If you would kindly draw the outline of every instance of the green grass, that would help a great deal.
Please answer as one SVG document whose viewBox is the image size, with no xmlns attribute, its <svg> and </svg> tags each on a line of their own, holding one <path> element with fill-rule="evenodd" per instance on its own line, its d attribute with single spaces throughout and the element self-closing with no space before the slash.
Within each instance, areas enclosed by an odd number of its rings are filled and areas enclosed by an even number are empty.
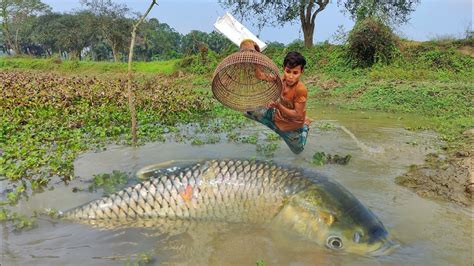
<svg viewBox="0 0 474 266">
<path fill-rule="evenodd" d="M 127 72 L 128 67 L 127 63 L 83 61 L 59 60 L 53 58 L 51 59 L 40 59 L 25 57 L 12 58 L 4 57 L 0 57 L 0 69 L 9 70 L 19 69 L 24 70 L 60 71 L 64 72 L 96 74 L 109 73 L 122 73 Z M 133 62 L 133 71 L 140 73 L 171 74 L 176 70 L 176 63 L 180 60 L 176 59 L 177 60 L 145 62 Z"/>
</svg>

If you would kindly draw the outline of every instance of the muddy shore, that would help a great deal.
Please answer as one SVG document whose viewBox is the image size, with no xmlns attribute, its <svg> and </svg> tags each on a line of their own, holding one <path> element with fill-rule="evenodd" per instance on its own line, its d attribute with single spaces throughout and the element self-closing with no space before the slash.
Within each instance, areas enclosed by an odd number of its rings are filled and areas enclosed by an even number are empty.
<svg viewBox="0 0 474 266">
<path fill-rule="evenodd" d="M 464 147 L 456 152 L 451 153 L 447 155 L 432 154 L 428 155 L 423 165 L 413 165 L 408 172 L 402 176 L 396 177 L 396 183 L 414 190 L 417 194 L 423 197 L 428 198 L 453 202 L 462 206 L 470 207 L 473 206 L 474 183 L 474 153 L 469 147 L 468 143 L 472 143 L 472 134 L 465 134 L 466 141 Z"/>
</svg>

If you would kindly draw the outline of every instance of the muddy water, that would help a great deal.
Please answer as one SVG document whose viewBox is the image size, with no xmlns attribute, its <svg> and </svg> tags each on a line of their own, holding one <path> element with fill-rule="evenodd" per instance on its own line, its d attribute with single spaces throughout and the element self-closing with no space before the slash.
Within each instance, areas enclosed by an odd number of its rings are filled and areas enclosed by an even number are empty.
<svg viewBox="0 0 474 266">
<path fill-rule="evenodd" d="M 391 234 L 401 245 L 393 254 L 384 257 L 372 258 L 332 252 L 292 235 L 285 234 L 266 228 L 251 227 L 246 225 L 200 224 L 184 225 L 181 229 L 163 232 L 159 225 L 148 227 L 103 229 L 45 218 L 39 219 L 37 228 L 19 233 L 4 225 L 0 233 L 2 254 L 0 261 L 2 265 L 121 265 L 138 260 L 144 253 L 153 259 L 153 264 L 190 265 L 253 265 L 261 259 L 268 265 L 473 265 L 473 210 L 463 209 L 450 204 L 426 200 L 394 183 L 394 178 L 406 171 L 409 165 L 422 163 L 425 155 L 439 147 L 439 142 L 434 134 L 427 132 L 411 132 L 403 129 L 424 123 L 415 118 L 391 116 L 387 114 L 340 111 L 325 108 L 321 110 L 309 110 L 309 115 L 319 123 L 329 123 L 336 126 L 328 130 L 311 128 L 306 150 L 300 155 L 294 156 L 282 141 L 273 160 L 305 167 L 311 167 L 334 178 L 353 193 L 381 219 Z M 174 143 L 152 143 L 138 148 L 110 146 L 105 152 L 82 154 L 75 162 L 76 174 L 79 178 L 67 187 L 58 184 L 54 190 L 38 194 L 16 206 L 15 210 L 29 215 L 35 210 L 46 208 L 67 209 L 102 196 L 101 192 L 71 192 L 72 186 L 87 187 L 83 181 L 92 178 L 93 174 L 108 173 L 114 170 L 133 172 L 147 165 L 172 160 L 197 160 L 209 158 L 251 158 L 257 155 L 255 145 L 226 143 L 197 146 Z M 348 165 L 327 165 L 320 168 L 310 164 L 313 153 L 320 152 L 343 155 L 352 154 L 352 159 Z M 257 126 L 247 131 L 261 131 L 267 129 Z"/>
</svg>

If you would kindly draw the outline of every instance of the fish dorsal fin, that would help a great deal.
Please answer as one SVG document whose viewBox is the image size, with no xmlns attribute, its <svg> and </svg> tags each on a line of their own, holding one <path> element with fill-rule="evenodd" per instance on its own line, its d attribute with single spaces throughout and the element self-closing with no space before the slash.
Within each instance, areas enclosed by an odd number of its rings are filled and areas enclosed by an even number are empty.
<svg viewBox="0 0 474 266">
<path fill-rule="evenodd" d="M 153 172 L 157 171 L 161 171 L 169 169 L 171 171 L 173 171 L 173 168 L 179 169 L 190 166 L 197 163 L 202 162 L 199 160 L 186 160 L 182 159 L 184 160 L 171 160 L 158 163 L 146 166 L 137 171 L 136 175 L 140 179 L 147 179 Z"/>
</svg>

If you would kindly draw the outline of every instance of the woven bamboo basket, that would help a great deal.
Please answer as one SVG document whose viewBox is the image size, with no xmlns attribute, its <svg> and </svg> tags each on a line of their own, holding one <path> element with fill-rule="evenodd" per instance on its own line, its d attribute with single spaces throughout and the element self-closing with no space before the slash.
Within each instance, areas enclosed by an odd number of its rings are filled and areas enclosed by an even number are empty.
<svg viewBox="0 0 474 266">
<path fill-rule="evenodd" d="M 279 99 L 282 89 L 282 83 L 278 73 L 278 67 L 267 57 L 261 53 L 251 49 L 243 49 L 230 55 L 223 60 L 217 67 L 213 75 L 212 90 L 214 97 L 224 105 L 235 110 L 242 111 L 252 111 L 264 106 L 271 101 L 275 101 Z M 266 75 L 273 75 L 277 78 L 272 81 L 258 79 L 256 73 L 257 68 Z"/>
</svg>

